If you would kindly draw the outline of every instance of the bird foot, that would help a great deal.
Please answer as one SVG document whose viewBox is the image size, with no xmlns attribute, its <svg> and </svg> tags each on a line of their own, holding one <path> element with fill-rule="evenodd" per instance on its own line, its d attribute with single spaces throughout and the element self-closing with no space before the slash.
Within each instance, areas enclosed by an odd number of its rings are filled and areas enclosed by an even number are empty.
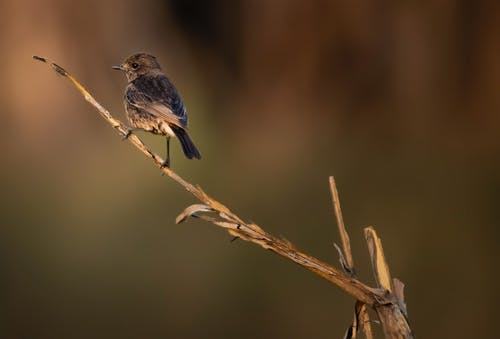
<svg viewBox="0 0 500 339">
<path fill-rule="evenodd" d="M 127 129 L 126 133 L 125 134 L 122 138 L 122 141 L 127 140 L 132 133 L 132 129 Z"/>
<path fill-rule="evenodd" d="M 162 170 L 164 168 L 170 168 L 170 163 L 169 159 L 168 159 L 164 161 L 161 166 Z"/>
</svg>

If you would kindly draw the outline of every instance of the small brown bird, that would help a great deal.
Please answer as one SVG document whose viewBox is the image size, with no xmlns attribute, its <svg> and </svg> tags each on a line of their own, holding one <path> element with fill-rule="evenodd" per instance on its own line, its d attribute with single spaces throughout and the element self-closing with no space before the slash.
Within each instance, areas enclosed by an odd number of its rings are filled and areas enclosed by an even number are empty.
<svg viewBox="0 0 500 339">
<path fill-rule="evenodd" d="M 167 153 L 163 166 L 170 167 L 169 145 L 171 136 L 175 136 L 179 139 L 185 156 L 189 159 L 201 159 L 201 155 L 187 133 L 187 114 L 183 103 L 175 87 L 163 72 L 155 57 L 145 53 L 138 53 L 128 57 L 121 65 L 112 67 L 125 72 L 128 82 L 125 93 L 124 103 L 127 117 L 134 129 L 141 129 L 152 133 L 167 136 Z"/>
</svg>

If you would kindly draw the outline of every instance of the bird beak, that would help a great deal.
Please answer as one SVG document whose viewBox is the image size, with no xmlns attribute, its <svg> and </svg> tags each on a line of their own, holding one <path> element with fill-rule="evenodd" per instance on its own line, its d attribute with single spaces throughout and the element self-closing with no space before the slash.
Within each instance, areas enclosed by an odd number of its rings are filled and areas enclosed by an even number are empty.
<svg viewBox="0 0 500 339">
<path fill-rule="evenodd" d="M 111 67 L 116 70 L 120 70 L 123 71 L 124 69 L 122 65 L 117 65 L 119 66 L 114 65 L 114 66 Z"/>
</svg>

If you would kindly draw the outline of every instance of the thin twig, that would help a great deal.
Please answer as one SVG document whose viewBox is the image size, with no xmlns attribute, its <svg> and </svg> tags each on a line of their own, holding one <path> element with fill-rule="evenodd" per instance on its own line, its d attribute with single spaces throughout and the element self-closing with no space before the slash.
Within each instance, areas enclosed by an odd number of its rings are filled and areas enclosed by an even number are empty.
<svg viewBox="0 0 500 339">
<path fill-rule="evenodd" d="M 390 273 L 389 269 L 384 253 L 381 241 L 373 227 L 369 226 L 364 229 L 366 241 L 367 241 L 372 265 L 376 281 L 379 287 L 383 288 L 391 292 L 393 291 L 392 279 Z"/>
<path fill-rule="evenodd" d="M 377 306 L 375 308 L 381 321 L 382 326 L 385 336 L 389 338 L 404 338 L 413 336 L 407 317 L 406 308 L 404 303 L 403 288 L 402 283 L 397 280 L 397 290 L 394 294 L 394 286 L 386 259 L 381 241 L 374 227 L 370 226 L 364 229 L 365 236 L 368 246 L 369 252 L 376 281 L 379 286 L 387 291 L 387 296 L 394 299 L 389 307 L 385 307 L 381 308 Z"/>
<path fill-rule="evenodd" d="M 334 244 L 339 253 L 340 261 L 346 272 L 355 278 L 356 275 L 354 265 L 353 257 L 350 244 L 350 239 L 344 223 L 340 204 L 340 200 L 334 177 L 330 175 L 329 179 L 331 195 L 332 195 L 332 202 L 343 247 L 343 251 L 341 251 L 337 244 Z M 356 301 L 352 327 L 352 338 L 356 338 L 358 332 L 362 329 L 367 339 L 373 339 L 373 335 L 371 327 L 369 315 L 367 311 L 366 304 L 359 301 Z"/>
<path fill-rule="evenodd" d="M 334 177 L 330 176 L 329 178 L 330 188 L 332 196 L 332 201 L 337 222 L 342 244 L 344 256 L 346 260 L 348 266 L 351 273 L 354 274 L 354 263 L 350 245 L 350 239 L 345 227 L 344 223 L 341 209 L 340 205 L 340 201 Z"/>
<path fill-rule="evenodd" d="M 367 306 L 366 304 L 363 304 L 361 308 L 359 318 L 361 321 L 361 325 L 363 329 L 366 339 L 373 339 L 373 334 L 371 326 L 371 321 L 368 313 Z"/>
</svg>

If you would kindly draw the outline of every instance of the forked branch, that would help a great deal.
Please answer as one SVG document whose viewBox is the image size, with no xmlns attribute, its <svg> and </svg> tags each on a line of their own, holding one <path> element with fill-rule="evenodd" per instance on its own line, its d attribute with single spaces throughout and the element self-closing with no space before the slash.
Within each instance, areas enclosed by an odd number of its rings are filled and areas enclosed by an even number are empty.
<svg viewBox="0 0 500 339">
<path fill-rule="evenodd" d="M 382 322 L 390 321 L 380 316 L 384 314 L 386 318 L 392 315 L 398 319 L 390 319 L 392 324 L 406 324 L 403 329 L 398 329 L 390 332 L 384 330 L 387 338 L 407 338 L 412 336 L 405 317 L 395 296 L 384 288 L 371 288 L 351 275 L 346 273 L 298 250 L 286 239 L 276 237 L 266 232 L 256 224 L 245 222 L 224 205 L 206 194 L 200 186 L 189 183 L 170 169 L 162 166 L 163 159 L 153 152 L 125 125 L 120 121 L 116 119 L 101 105 L 93 97 L 76 79 L 63 68 L 43 57 L 32 56 L 37 60 L 48 64 L 60 75 L 70 80 L 90 104 L 94 106 L 105 120 L 123 137 L 128 136 L 127 140 L 151 160 L 164 173 L 181 185 L 197 199 L 202 203 L 187 207 L 177 218 L 176 223 L 181 222 L 190 216 L 200 218 L 225 229 L 232 235 L 253 243 L 270 250 L 302 266 L 336 285 L 359 301 L 375 309 L 379 315 Z M 352 266 L 352 256 L 349 262 Z"/>
</svg>

